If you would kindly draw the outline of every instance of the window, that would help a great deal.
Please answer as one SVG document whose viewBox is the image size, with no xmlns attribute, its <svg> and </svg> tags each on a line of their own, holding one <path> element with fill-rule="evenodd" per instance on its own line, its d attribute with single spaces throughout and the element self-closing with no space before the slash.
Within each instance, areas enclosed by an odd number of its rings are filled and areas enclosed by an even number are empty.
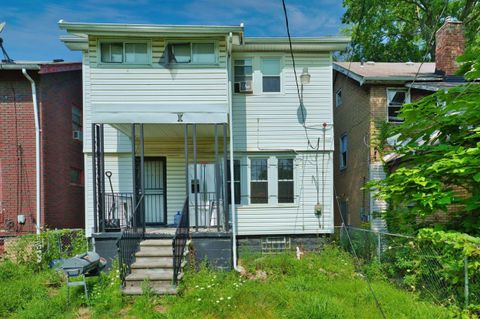
<svg viewBox="0 0 480 319">
<path fill-rule="evenodd" d="M 101 52 L 101 63 L 115 63 L 138 64 L 148 64 L 148 46 L 146 42 L 141 43 L 119 42 L 106 42 L 100 44 Z"/>
<path fill-rule="evenodd" d="M 294 203 L 294 192 L 293 163 L 293 159 L 278 159 L 278 203 Z"/>
<path fill-rule="evenodd" d="M 72 128 L 73 138 L 78 140 L 82 140 L 82 115 L 81 110 L 77 107 L 73 106 L 72 109 Z"/>
<path fill-rule="evenodd" d="M 186 64 L 215 64 L 217 60 L 214 43 L 173 43 L 168 46 L 168 50 L 169 54 L 168 61 L 169 63 Z"/>
<path fill-rule="evenodd" d="M 349 225 L 348 206 L 348 202 L 345 200 L 341 200 L 340 203 L 340 208 L 341 220 L 340 222 L 346 225 Z"/>
<path fill-rule="evenodd" d="M 335 99 L 336 103 L 336 107 L 338 107 L 342 105 L 342 92 L 340 88 L 336 93 Z"/>
<path fill-rule="evenodd" d="M 234 160 L 234 186 L 235 204 L 240 204 L 241 202 L 241 193 L 240 172 L 240 161 L 238 160 Z M 227 174 L 228 199 L 228 203 L 231 204 L 231 190 L 230 186 L 231 182 L 230 175 L 230 162 L 228 159 L 227 164 L 228 165 L 226 170 Z"/>
<path fill-rule="evenodd" d="M 267 159 L 251 159 L 251 173 L 250 194 L 251 204 L 268 203 L 268 166 Z"/>
<path fill-rule="evenodd" d="M 280 59 L 276 58 L 268 58 L 262 59 L 262 65 L 261 69 L 263 77 L 262 81 L 263 87 L 263 92 L 281 92 L 280 76 L 281 68 L 280 63 Z"/>
<path fill-rule="evenodd" d="M 403 119 L 399 118 L 399 113 L 403 104 L 409 103 L 407 96 L 407 90 L 399 89 L 387 89 L 388 111 L 388 122 L 398 123 L 403 121 Z"/>
<path fill-rule="evenodd" d="M 340 137 L 340 169 L 345 169 L 347 166 L 347 158 L 348 140 L 348 136 L 345 134 Z"/>
<path fill-rule="evenodd" d="M 234 60 L 234 93 L 243 93 L 252 92 L 253 89 L 252 84 L 252 76 L 253 72 L 252 63 L 252 59 L 245 59 L 241 60 Z"/>
<path fill-rule="evenodd" d="M 291 249 L 291 238 L 289 237 L 268 237 L 262 239 L 262 253 L 265 254 L 269 254 L 280 253 Z"/>
<path fill-rule="evenodd" d="M 75 184 L 81 185 L 83 184 L 82 175 L 82 170 L 75 168 L 70 168 L 70 174 L 69 172 L 70 178 L 70 183 Z"/>
</svg>

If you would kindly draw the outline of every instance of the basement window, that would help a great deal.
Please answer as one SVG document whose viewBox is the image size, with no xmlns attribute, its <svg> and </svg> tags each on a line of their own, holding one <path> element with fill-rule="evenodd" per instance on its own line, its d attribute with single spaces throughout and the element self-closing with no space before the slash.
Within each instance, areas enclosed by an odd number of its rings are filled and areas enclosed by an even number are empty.
<svg viewBox="0 0 480 319">
<path fill-rule="evenodd" d="M 399 117 L 399 113 L 403 105 L 403 104 L 411 102 L 409 100 L 408 91 L 404 89 L 387 89 L 387 94 L 388 122 L 395 123 L 399 123 L 403 122 L 403 119 Z"/>
<path fill-rule="evenodd" d="M 250 200 L 252 204 L 257 204 L 268 203 L 268 166 L 267 159 L 262 159 L 256 158 L 251 160 L 251 170 L 250 193 Z"/>
<path fill-rule="evenodd" d="M 280 253 L 291 249 L 291 239 L 288 237 L 268 237 L 262 239 L 262 253 L 265 254 L 271 254 Z"/>
<path fill-rule="evenodd" d="M 145 42 L 104 42 L 100 44 L 101 56 L 101 62 L 103 63 L 132 64 L 148 64 L 149 62 L 148 44 Z"/>
</svg>

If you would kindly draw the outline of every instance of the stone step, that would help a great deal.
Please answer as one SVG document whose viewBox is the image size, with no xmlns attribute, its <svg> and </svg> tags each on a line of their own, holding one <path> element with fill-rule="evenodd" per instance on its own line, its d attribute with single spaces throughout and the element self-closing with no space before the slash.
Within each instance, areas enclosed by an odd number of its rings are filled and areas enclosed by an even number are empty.
<svg viewBox="0 0 480 319">
<path fill-rule="evenodd" d="M 142 241 L 140 244 L 141 247 L 148 246 L 169 246 L 171 249 L 172 245 L 172 240 L 168 239 L 149 239 Z"/>
<path fill-rule="evenodd" d="M 173 257 L 173 250 L 171 246 L 141 246 L 140 251 L 136 252 L 136 256 L 139 257 L 159 257 L 164 256 L 169 257 Z"/>
<path fill-rule="evenodd" d="M 140 257 L 136 259 L 136 261 L 132 264 L 131 268 L 134 269 L 163 269 L 167 268 L 168 269 L 173 268 L 173 259 L 170 257 Z"/>
<path fill-rule="evenodd" d="M 132 273 L 126 277 L 126 281 L 142 281 L 146 279 L 153 281 L 172 281 L 173 275 L 173 269 L 132 269 Z"/>
<path fill-rule="evenodd" d="M 152 290 L 154 294 L 163 295 L 172 295 L 177 294 L 177 289 L 171 285 L 169 287 L 153 288 L 152 289 Z M 125 287 L 123 290 L 123 294 L 128 295 L 139 295 L 143 294 L 143 290 L 142 290 L 141 286 L 128 286 L 130 287 Z"/>
</svg>

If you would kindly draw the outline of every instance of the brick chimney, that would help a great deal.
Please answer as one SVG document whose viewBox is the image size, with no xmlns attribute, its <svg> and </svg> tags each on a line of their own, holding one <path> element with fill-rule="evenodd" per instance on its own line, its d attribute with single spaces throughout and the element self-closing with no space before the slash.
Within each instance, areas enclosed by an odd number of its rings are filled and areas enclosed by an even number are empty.
<svg viewBox="0 0 480 319">
<path fill-rule="evenodd" d="M 447 76 L 454 75 L 458 68 L 458 64 L 456 61 L 457 57 L 464 53 L 465 42 L 463 22 L 458 21 L 454 21 L 451 17 L 447 17 L 444 24 L 436 33 L 436 48 L 435 52 L 436 68 L 435 73 L 445 75 Z"/>
</svg>

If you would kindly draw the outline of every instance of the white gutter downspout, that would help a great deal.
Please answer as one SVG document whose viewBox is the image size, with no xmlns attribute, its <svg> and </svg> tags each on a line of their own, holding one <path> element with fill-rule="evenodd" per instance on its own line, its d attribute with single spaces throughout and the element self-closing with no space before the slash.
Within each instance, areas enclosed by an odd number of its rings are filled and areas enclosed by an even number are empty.
<svg viewBox="0 0 480 319">
<path fill-rule="evenodd" d="M 36 91 L 36 86 L 34 81 L 28 74 L 24 67 L 22 70 L 23 75 L 30 81 L 31 85 L 33 106 L 34 110 L 35 136 L 36 165 L 36 231 L 37 235 L 40 234 L 41 216 L 41 194 L 40 189 L 41 185 L 40 180 L 41 175 L 40 172 L 40 133 L 39 116 L 37 100 Z"/>
<path fill-rule="evenodd" d="M 227 58 L 228 86 L 228 96 L 229 118 L 230 152 L 230 180 L 234 181 L 234 163 L 233 140 L 233 130 L 232 109 L 233 111 L 232 102 L 232 89 L 231 68 L 232 64 L 231 62 L 232 40 L 232 32 L 230 32 L 228 38 L 228 54 Z M 234 183 L 232 182 L 230 184 L 231 201 L 232 223 L 232 243 L 233 265 L 235 271 L 240 271 L 237 265 L 238 264 L 237 255 L 237 239 L 236 241 L 237 233 L 236 215 L 235 198 Z"/>
</svg>

